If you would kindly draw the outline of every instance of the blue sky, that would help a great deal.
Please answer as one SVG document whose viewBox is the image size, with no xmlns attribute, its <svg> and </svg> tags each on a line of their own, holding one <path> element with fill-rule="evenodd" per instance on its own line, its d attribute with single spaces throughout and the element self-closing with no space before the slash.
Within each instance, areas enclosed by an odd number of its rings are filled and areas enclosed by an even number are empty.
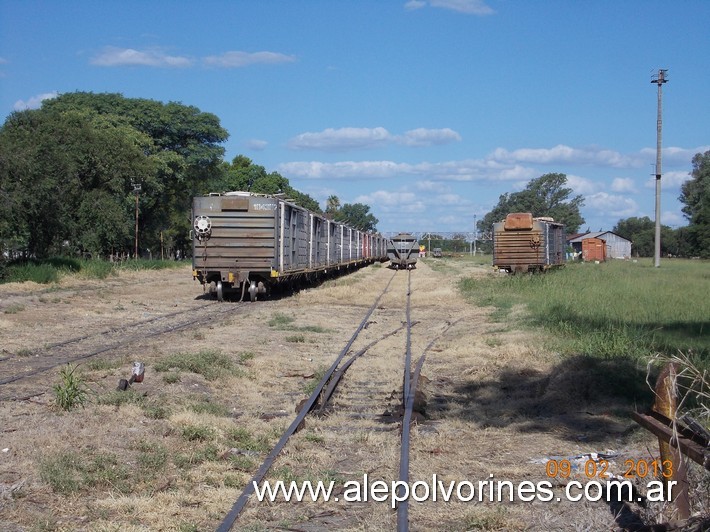
<svg viewBox="0 0 710 532">
<path fill-rule="evenodd" d="M 472 231 L 474 214 L 480 219 L 504 193 L 522 189 L 529 180 L 549 172 L 566 173 L 573 190 L 585 197 L 583 230 L 611 229 L 620 218 L 647 215 L 653 219 L 657 89 L 650 81 L 657 68 L 667 68 L 669 81 L 663 88 L 663 224 L 685 226 L 678 197 L 681 183 L 689 176 L 693 154 L 710 149 L 710 1 L 397 0 L 107 1 L 0 1 L 0 109 L 4 118 L 14 110 L 39 107 L 42 99 L 73 91 L 117 92 L 127 96 L 179 102 L 216 114 L 231 136 L 225 144 L 227 160 L 242 153 L 270 171 L 279 171 L 297 188 L 323 202 L 333 193 L 343 201 L 369 203 L 382 231 Z"/>
</svg>

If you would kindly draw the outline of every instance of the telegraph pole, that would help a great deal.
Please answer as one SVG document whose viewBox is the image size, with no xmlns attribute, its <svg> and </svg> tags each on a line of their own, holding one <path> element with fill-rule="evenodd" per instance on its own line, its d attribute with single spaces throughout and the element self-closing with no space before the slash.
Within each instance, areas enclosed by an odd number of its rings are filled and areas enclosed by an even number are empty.
<svg viewBox="0 0 710 532">
<path fill-rule="evenodd" d="M 477 239 L 477 227 L 476 222 L 477 216 L 478 215 L 474 214 L 474 227 L 473 248 L 473 255 L 476 256 L 477 251 L 476 247 L 477 247 L 476 243 Z"/>
<path fill-rule="evenodd" d="M 662 146 L 662 85 L 668 81 L 666 77 L 667 69 L 659 69 L 657 75 L 652 78 L 651 83 L 657 84 L 657 89 L 658 93 L 657 98 L 657 143 L 655 176 L 656 180 L 655 213 L 655 236 L 654 259 L 654 267 L 660 267 L 660 256 L 661 244 L 660 240 L 661 230 L 661 204 L 660 200 L 661 190 L 661 177 L 662 171 L 661 162 L 662 158 L 661 154 Z"/>
</svg>

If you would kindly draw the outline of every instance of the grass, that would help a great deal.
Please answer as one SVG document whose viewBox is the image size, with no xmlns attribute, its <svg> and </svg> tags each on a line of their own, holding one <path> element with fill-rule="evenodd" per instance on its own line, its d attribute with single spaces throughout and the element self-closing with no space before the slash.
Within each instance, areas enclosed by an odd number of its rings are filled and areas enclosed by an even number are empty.
<svg viewBox="0 0 710 532">
<path fill-rule="evenodd" d="M 172 372 L 187 371 L 202 375 L 209 381 L 213 381 L 221 377 L 239 374 L 238 369 L 230 358 L 217 350 L 203 350 L 197 353 L 178 353 L 167 356 L 163 358 L 154 365 L 157 372 Z"/>
<path fill-rule="evenodd" d="M 30 259 L 12 262 L 6 265 L 0 277 L 0 283 L 31 281 L 40 284 L 58 283 L 62 277 L 69 275 L 75 275 L 91 279 L 104 279 L 123 271 L 155 270 L 180 267 L 184 264 L 178 261 L 141 259 L 122 262 L 112 262 L 96 259 L 81 259 L 69 257 L 54 257 L 46 259 Z"/>
<path fill-rule="evenodd" d="M 277 311 L 267 323 L 269 326 L 278 330 L 302 332 L 323 333 L 330 332 L 330 329 L 314 325 L 296 326 L 291 324 L 295 321 L 295 318 L 278 312 Z M 293 339 L 289 340 L 287 337 L 287 341 L 298 342 L 304 342 L 306 339 Z M 295 335 L 289 338 L 297 338 Z"/>
<path fill-rule="evenodd" d="M 613 261 L 599 265 L 590 263 L 570 264 L 565 269 L 542 275 L 524 275 L 462 280 L 460 287 L 462 292 L 480 305 L 494 307 L 494 318 L 500 321 L 515 319 L 515 308 L 525 308 L 518 320 L 546 329 L 556 341 L 555 347 L 564 354 L 580 354 L 606 359 L 621 357 L 645 361 L 654 353 L 674 354 L 680 351 L 692 354 L 693 358 L 710 368 L 710 299 L 706 296 L 710 277 L 710 264 L 701 261 L 673 260 L 663 262 L 661 268 L 653 268 L 650 261 L 629 262 Z"/>
<path fill-rule="evenodd" d="M 88 390 L 81 375 L 76 372 L 77 366 L 73 366 L 67 365 L 59 371 L 60 382 L 53 387 L 56 405 L 66 411 L 71 410 L 77 406 L 84 406 L 87 399 Z"/>
<path fill-rule="evenodd" d="M 130 485 L 131 473 L 126 465 L 120 464 L 118 458 L 112 453 L 99 452 L 95 454 L 80 454 L 75 452 L 67 451 L 43 459 L 40 464 L 40 478 L 50 486 L 54 492 L 66 495 L 81 491 L 90 491 L 97 488 L 108 488 L 123 492 L 130 492 Z"/>
<path fill-rule="evenodd" d="M 12 304 L 5 308 L 4 310 L 4 314 L 16 314 L 26 309 L 25 308 L 24 306 L 20 304 Z"/>
</svg>

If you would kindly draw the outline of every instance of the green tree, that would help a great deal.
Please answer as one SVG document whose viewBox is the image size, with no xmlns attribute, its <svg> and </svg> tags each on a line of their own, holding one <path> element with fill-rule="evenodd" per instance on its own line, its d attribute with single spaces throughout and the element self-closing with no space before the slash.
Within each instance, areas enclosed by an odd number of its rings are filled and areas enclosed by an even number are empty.
<svg viewBox="0 0 710 532">
<path fill-rule="evenodd" d="M 579 209 L 585 204 L 583 198 L 580 194 L 571 198 L 572 190 L 566 186 L 567 178 L 565 174 L 557 173 L 549 173 L 530 181 L 523 191 L 511 193 L 506 193 L 500 196 L 498 204 L 477 223 L 479 231 L 490 232 L 494 223 L 505 219 L 508 214 L 514 212 L 531 212 L 535 217 L 550 216 L 556 221 L 564 224 L 568 233 L 575 233 L 584 222 Z"/>
<path fill-rule="evenodd" d="M 339 199 L 336 195 L 332 195 L 327 198 L 326 204 L 326 208 L 325 212 L 326 216 L 332 219 L 335 215 L 341 208 L 341 204 Z"/>
<path fill-rule="evenodd" d="M 379 220 L 371 213 L 369 212 L 370 208 L 368 205 L 360 203 L 350 204 L 346 203 L 341 208 L 334 216 L 335 220 L 346 224 L 362 231 L 376 231 L 376 226 Z"/>
<path fill-rule="evenodd" d="M 655 222 L 645 215 L 644 217 L 632 217 L 619 220 L 612 231 L 632 242 L 632 255 L 639 257 L 653 257 L 655 247 Z M 670 254 L 679 255 L 679 247 L 678 238 L 676 232 L 668 226 L 661 225 L 661 253 L 664 255 Z"/>
<path fill-rule="evenodd" d="M 19 246 L 36 256 L 82 250 L 106 253 L 117 247 L 132 249 L 132 240 L 124 228 L 133 220 L 133 182 L 141 184 L 140 205 L 140 247 L 157 249 L 162 231 L 170 233 L 175 241 L 180 234 L 185 247 L 190 222 L 188 215 L 192 196 L 201 190 L 203 183 L 213 180 L 223 172 L 222 157 L 225 149 L 218 145 L 228 137 L 216 116 L 178 103 L 165 104 L 151 100 L 125 98 L 119 94 L 99 94 L 76 92 L 43 102 L 42 109 L 11 114 L 0 129 L 0 213 L 4 222 L 0 224 L 0 240 L 6 246 Z M 110 225 L 96 223 L 104 217 L 112 223 L 116 234 L 110 235 Z"/>
<path fill-rule="evenodd" d="M 694 156 L 692 161 L 693 169 L 691 173 L 691 178 L 682 185 L 679 199 L 684 205 L 682 210 L 689 222 L 688 231 L 688 239 L 690 243 L 692 254 L 706 258 L 710 258 L 710 151 L 706 151 L 703 155 L 699 153 Z"/>
</svg>

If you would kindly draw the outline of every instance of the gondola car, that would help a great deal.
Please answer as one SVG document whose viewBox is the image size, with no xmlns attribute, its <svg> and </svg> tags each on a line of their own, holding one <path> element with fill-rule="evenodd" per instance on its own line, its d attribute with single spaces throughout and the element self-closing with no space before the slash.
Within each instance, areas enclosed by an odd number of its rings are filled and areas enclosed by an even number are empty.
<svg viewBox="0 0 710 532">
<path fill-rule="evenodd" d="M 419 250 L 419 246 L 417 240 L 412 234 L 406 233 L 400 233 L 388 240 L 387 247 L 387 255 L 390 261 L 390 267 L 396 269 L 410 269 L 415 268 Z"/>
<path fill-rule="evenodd" d="M 222 300 L 229 291 L 240 293 L 242 299 L 247 292 L 252 302 L 272 287 L 282 283 L 292 283 L 298 280 L 313 280 L 327 274 L 342 272 L 374 262 L 386 260 L 386 241 L 381 235 L 363 232 L 341 223 L 335 222 L 279 197 L 245 192 L 229 192 L 221 194 L 211 194 L 193 198 L 193 229 L 192 233 L 193 255 L 193 277 L 215 294 L 218 300 Z"/>
<path fill-rule="evenodd" d="M 513 273 L 545 271 L 551 268 L 562 267 L 565 263 L 565 230 L 563 224 L 555 222 L 552 218 L 546 217 L 534 218 L 531 213 L 512 213 L 507 215 L 504 221 L 493 224 L 493 265 L 496 269 Z"/>
</svg>

